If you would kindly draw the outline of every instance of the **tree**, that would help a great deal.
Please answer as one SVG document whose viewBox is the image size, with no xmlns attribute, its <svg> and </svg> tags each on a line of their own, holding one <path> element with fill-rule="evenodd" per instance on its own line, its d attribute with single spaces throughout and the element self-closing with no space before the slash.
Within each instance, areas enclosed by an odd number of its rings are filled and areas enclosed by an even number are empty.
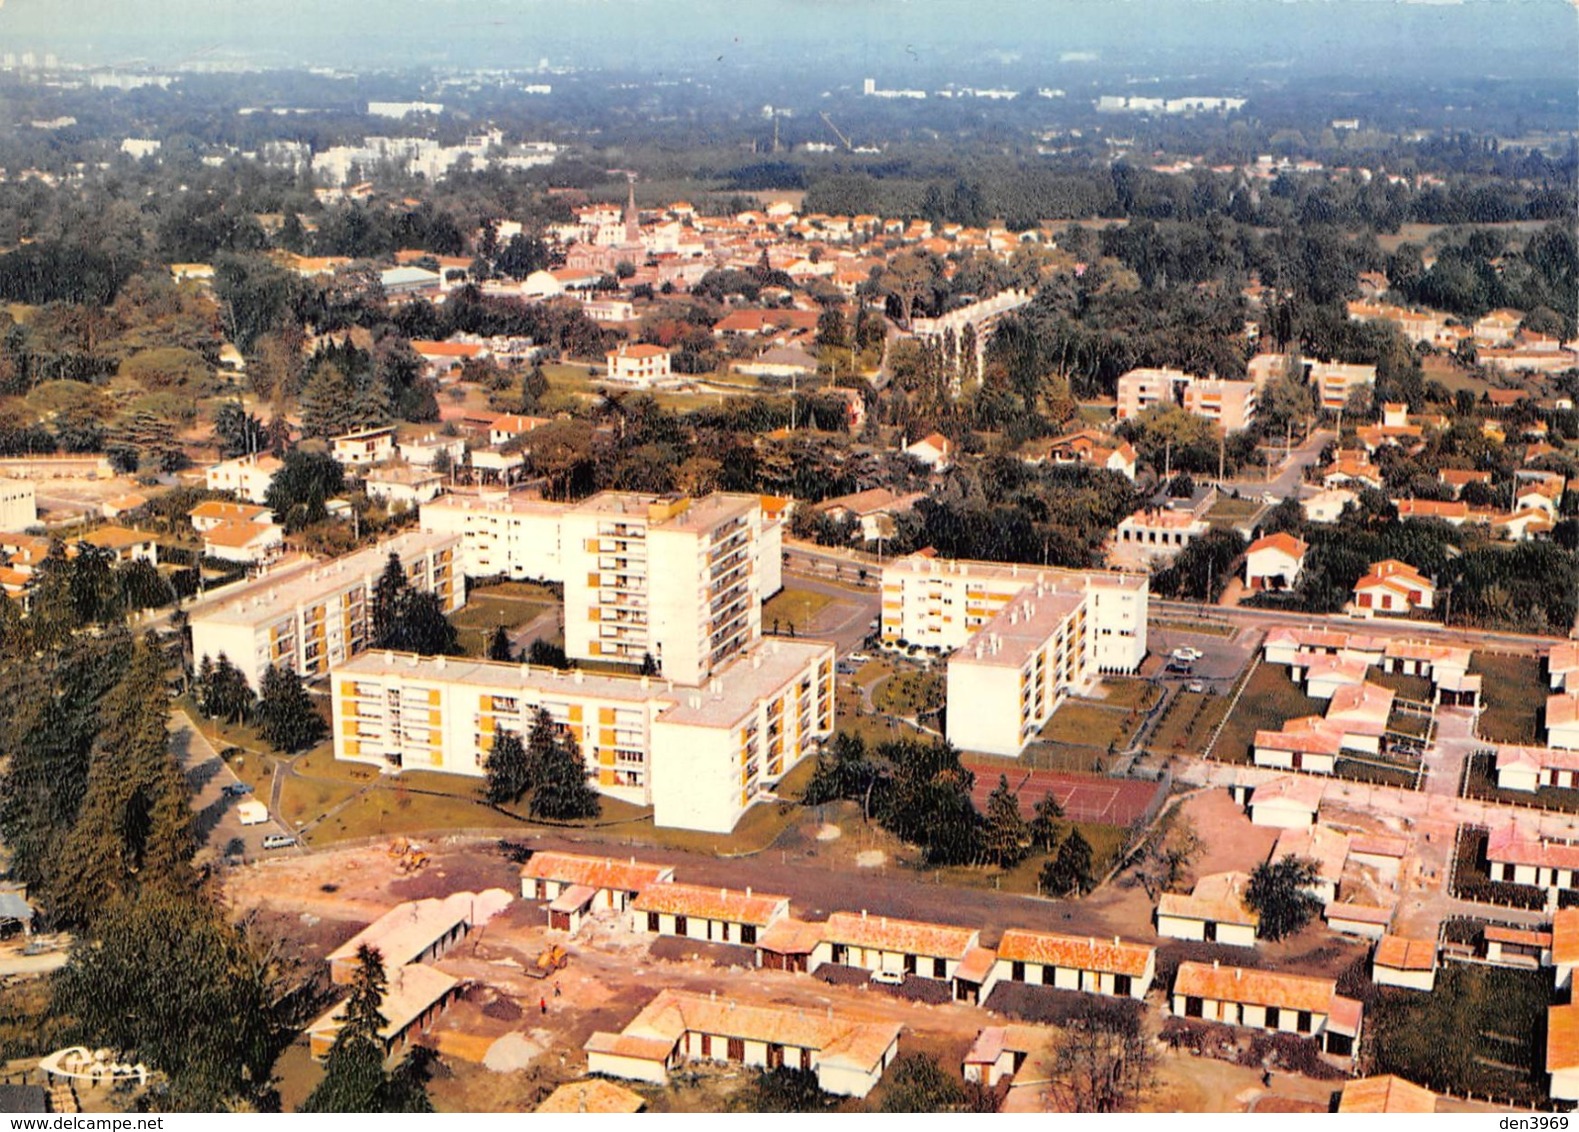
<svg viewBox="0 0 1579 1132">
<path fill-rule="evenodd" d="M 357 387 L 341 367 L 334 362 L 324 361 L 315 368 L 303 389 L 300 400 L 303 430 L 306 436 L 328 438 L 354 431 L 364 423 L 362 413 L 357 403 Z"/>
<path fill-rule="evenodd" d="M 913 740 L 902 740 L 879 747 L 879 756 L 891 767 L 891 784 L 885 789 L 879 818 L 884 827 L 903 839 L 922 848 L 929 864 L 965 864 L 980 860 L 982 819 L 970 799 L 975 776 L 959 762 L 958 750 L 944 740 L 926 744 Z"/>
<path fill-rule="evenodd" d="M 522 377 L 521 411 L 524 415 L 536 412 L 550 389 L 550 385 L 540 363 L 535 362 L 529 371 Z"/>
<path fill-rule="evenodd" d="M 579 820 L 596 817 L 602 812 L 598 793 L 587 781 L 584 761 L 575 738 L 555 727 L 547 742 L 542 744 L 530 760 L 531 796 L 528 813 L 533 817 L 562 821 Z M 542 720 L 540 715 L 539 724 L 534 726 L 534 747 L 539 746 L 537 736 Z"/>
<path fill-rule="evenodd" d="M 1091 846 L 1077 830 L 1071 829 L 1060 845 L 1056 854 L 1044 864 L 1040 874 L 1040 886 L 1050 895 L 1064 896 L 1073 893 L 1084 894 L 1094 887 Z"/>
<path fill-rule="evenodd" d="M 414 652 L 423 655 L 450 655 L 459 652 L 458 636 L 454 627 L 445 616 L 438 595 L 414 589 L 410 584 L 398 555 L 392 552 L 375 588 L 372 615 L 373 648 Z"/>
<path fill-rule="evenodd" d="M 279 952 L 276 938 L 254 930 L 250 923 L 232 924 L 220 908 L 198 893 L 156 885 L 133 898 L 107 899 L 90 933 L 79 935 L 53 985 L 53 1013 L 70 1020 L 80 1039 L 91 1048 L 108 1046 L 130 1062 L 145 1061 L 168 1081 L 163 1094 L 150 1098 L 161 1107 L 211 1112 L 240 1105 L 277 1111 L 272 1074 L 275 1061 L 320 1007 L 311 975 Z"/>
<path fill-rule="evenodd" d="M 501 662 L 509 662 L 514 660 L 509 633 L 502 624 L 497 626 L 490 639 L 487 651 L 487 656 L 489 660 Z"/>
<path fill-rule="evenodd" d="M 1033 846 L 1040 851 L 1052 852 L 1058 845 L 1063 835 L 1063 811 L 1056 797 L 1050 792 L 1035 803 L 1032 820 L 1027 827 L 1027 832 Z"/>
<path fill-rule="evenodd" d="M 61 848 L 58 872 L 51 887 L 51 911 L 63 924 L 87 924 L 117 896 L 131 896 L 146 887 L 163 885 L 175 890 L 191 889 L 197 879 L 188 865 L 195 850 L 190 792 L 182 769 L 170 748 L 167 727 L 169 704 L 162 654 L 146 640 L 137 643 L 121 677 L 103 699 L 98 734 L 90 756 L 85 790 L 76 819 Z"/>
<path fill-rule="evenodd" d="M 245 410 L 239 401 L 225 401 L 216 411 L 214 421 L 214 435 L 224 459 L 263 452 L 267 446 L 267 437 L 264 427 L 257 417 Z"/>
<path fill-rule="evenodd" d="M 199 708 L 206 717 L 221 719 L 230 724 L 246 722 L 251 716 L 255 706 L 255 698 L 243 674 L 222 651 L 215 662 L 205 655 L 200 665 L 195 690 Z"/>
<path fill-rule="evenodd" d="M 1319 864 L 1312 859 L 1286 856 L 1272 862 L 1262 862 L 1252 872 L 1245 893 L 1245 904 L 1260 917 L 1258 932 L 1259 937 L 1274 941 L 1299 931 L 1321 911 L 1321 901 L 1311 890 L 1319 882 Z"/>
<path fill-rule="evenodd" d="M 1201 848 L 1200 841 L 1192 822 L 1181 811 L 1176 811 L 1166 830 L 1148 840 L 1142 852 L 1136 871 L 1137 878 L 1143 886 L 1149 898 L 1154 901 L 1160 893 L 1173 890 L 1187 872 Z"/>
<path fill-rule="evenodd" d="M 432 1055 L 413 1050 L 392 1075 L 384 1072 L 385 1042 L 381 1032 L 388 1023 L 381 1010 L 387 984 L 382 958 L 377 949 L 365 944 L 359 948 L 349 996 L 340 1012 L 341 1023 L 325 1063 L 325 1075 L 301 1108 L 303 1112 L 346 1113 L 432 1112 L 424 1081 Z"/>
<path fill-rule="evenodd" d="M 528 648 L 526 658 L 527 663 L 534 666 L 550 667 L 563 670 L 570 666 L 563 647 L 546 640 L 539 638 L 533 640 Z"/>
<path fill-rule="evenodd" d="M 1006 775 L 1001 774 L 999 783 L 989 795 L 983 833 L 983 847 L 987 859 L 998 867 L 1005 869 L 1012 868 L 1025 858 L 1029 851 L 1031 840 L 1029 828 L 1020 812 L 1018 796 L 1010 789 Z"/>
<path fill-rule="evenodd" d="M 266 505 L 278 516 L 288 532 L 294 533 L 304 527 L 327 519 L 326 501 L 339 494 L 344 488 L 344 473 L 341 464 L 327 453 L 298 450 L 288 451 L 283 458 L 283 465 L 271 480 L 265 496 Z"/>
<path fill-rule="evenodd" d="M 1052 1072 L 1053 1090 L 1063 1098 L 1062 1110 L 1080 1113 L 1106 1113 L 1131 1109 L 1155 1079 L 1156 1056 L 1145 1028 L 1142 1004 L 1130 999 L 1109 999 L 1083 995 L 1073 1017 L 1066 1021 Z"/>
<path fill-rule="evenodd" d="M 755 1078 L 731 1095 L 729 1111 L 745 1113 L 773 1112 L 780 1113 L 827 1112 L 834 1107 L 837 1099 L 821 1090 L 815 1071 L 782 1066 L 772 1070 L 759 1070 Z"/>
<path fill-rule="evenodd" d="M 315 708 L 294 668 L 270 665 L 262 677 L 260 695 L 256 710 L 260 736 L 278 752 L 293 753 L 313 746 L 323 738 L 327 729 L 323 718 Z"/>
<path fill-rule="evenodd" d="M 526 751 L 518 735 L 509 731 L 497 731 L 495 735 L 492 748 L 488 754 L 485 763 L 486 780 L 485 797 L 490 805 L 499 806 L 518 802 L 531 786 L 531 768 Z"/>
<path fill-rule="evenodd" d="M 890 1113 L 996 1112 L 996 1098 L 985 1090 L 968 1088 L 944 1070 L 934 1055 L 918 1053 L 903 1055 L 897 1059 L 889 1070 L 887 1086 L 879 1111 Z"/>
</svg>

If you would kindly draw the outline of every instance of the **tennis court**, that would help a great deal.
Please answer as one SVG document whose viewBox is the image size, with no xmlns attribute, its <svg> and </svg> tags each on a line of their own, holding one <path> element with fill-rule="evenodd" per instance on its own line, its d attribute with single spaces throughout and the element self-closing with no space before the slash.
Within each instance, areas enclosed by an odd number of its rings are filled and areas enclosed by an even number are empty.
<svg viewBox="0 0 1579 1132">
<path fill-rule="evenodd" d="M 985 812 L 987 799 L 997 784 L 1000 774 L 1006 774 L 1010 786 L 1019 798 L 1022 814 L 1028 818 L 1033 814 L 1035 804 L 1051 793 L 1055 798 L 1070 821 L 1102 823 L 1125 827 L 1144 817 L 1161 798 L 1166 786 L 1160 782 L 1015 768 L 1006 770 L 1001 764 L 979 763 L 965 760 L 964 765 L 976 775 L 972 798 L 978 810 Z"/>
</svg>

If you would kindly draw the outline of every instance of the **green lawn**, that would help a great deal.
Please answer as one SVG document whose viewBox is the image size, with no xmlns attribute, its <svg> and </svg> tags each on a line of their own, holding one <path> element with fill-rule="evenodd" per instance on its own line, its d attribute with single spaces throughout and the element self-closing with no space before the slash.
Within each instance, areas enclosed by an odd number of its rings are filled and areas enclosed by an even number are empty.
<svg viewBox="0 0 1579 1132">
<path fill-rule="evenodd" d="M 782 632 L 788 632 L 792 625 L 797 632 L 806 632 L 811 624 L 819 614 L 837 599 L 823 592 L 786 587 L 762 605 L 762 623 L 765 630 L 772 631 L 775 626 Z"/>
<path fill-rule="evenodd" d="M 1105 677 L 1101 683 L 1100 702 L 1106 706 L 1129 708 L 1139 707 L 1143 711 L 1148 710 L 1162 694 L 1158 685 L 1146 680 L 1118 677 Z"/>
<path fill-rule="evenodd" d="M 1108 707 L 1082 701 L 1066 700 L 1054 713 L 1040 733 L 1039 738 L 1047 742 L 1072 744 L 1105 749 L 1114 746 L 1121 748 L 1126 746 L 1140 718 L 1139 714 L 1117 707 Z"/>
<path fill-rule="evenodd" d="M 897 672 L 881 682 L 873 691 L 873 703 L 879 711 L 910 717 L 922 712 L 933 711 L 943 706 L 945 695 L 944 678 L 941 672 L 907 670 Z"/>
<path fill-rule="evenodd" d="M 1476 651 L 1469 671 L 1484 674 L 1483 691 L 1484 708 L 1478 722 L 1479 735 L 1488 741 L 1537 745 L 1544 739 L 1539 721 L 1549 690 L 1542 678 L 1539 658 L 1496 654 Z"/>
<path fill-rule="evenodd" d="M 1248 679 L 1241 697 L 1224 725 L 1212 753 L 1213 757 L 1224 762 L 1247 762 L 1251 760 L 1255 731 L 1265 729 L 1278 729 L 1289 719 L 1301 716 L 1324 714 L 1324 704 L 1305 695 L 1289 678 L 1287 668 L 1280 665 L 1259 664 Z"/>
</svg>

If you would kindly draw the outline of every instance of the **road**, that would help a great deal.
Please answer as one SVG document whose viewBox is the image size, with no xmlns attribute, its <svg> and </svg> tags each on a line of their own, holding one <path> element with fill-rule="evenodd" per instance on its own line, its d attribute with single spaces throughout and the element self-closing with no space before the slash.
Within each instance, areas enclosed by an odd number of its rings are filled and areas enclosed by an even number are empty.
<svg viewBox="0 0 1579 1132">
<path fill-rule="evenodd" d="M 1149 605 L 1152 618 L 1225 620 L 1234 625 L 1267 628 L 1278 626 L 1303 627 L 1315 626 L 1383 638 L 1415 639 L 1427 637 L 1479 648 L 1491 643 L 1507 646 L 1511 650 L 1530 652 L 1551 647 L 1554 637 L 1460 627 L 1449 627 L 1433 622 L 1384 618 L 1360 619 L 1341 614 L 1327 614 L 1232 607 L 1203 606 L 1199 603 L 1167 600 L 1152 595 Z"/>
<path fill-rule="evenodd" d="M 1223 480 L 1219 486 L 1224 492 L 1239 491 L 1241 495 L 1256 496 L 1267 493 L 1281 500 L 1297 492 L 1304 479 L 1305 472 L 1318 461 L 1322 448 L 1336 440 L 1336 434 L 1330 430 L 1316 429 L 1299 447 L 1292 450 L 1288 459 L 1281 464 L 1278 474 L 1269 480 L 1262 476 Z"/>
<path fill-rule="evenodd" d="M 266 835 L 292 833 L 277 816 L 277 797 L 271 800 L 269 821 L 243 827 L 235 810 L 244 797 L 227 796 L 223 788 L 241 782 L 186 712 L 175 711 L 170 719 L 170 748 L 182 765 L 193 794 L 192 805 L 197 814 L 196 831 L 200 842 L 223 856 L 242 856 L 254 860 L 265 853 L 261 843 Z"/>
<path fill-rule="evenodd" d="M 880 599 L 877 592 L 858 589 L 851 586 L 833 583 L 801 573 L 785 571 L 785 589 L 803 590 L 832 598 L 833 602 L 813 617 L 810 626 L 797 627 L 796 635 L 835 642 L 837 655 L 841 657 L 862 647 L 871 630 L 871 623 L 880 614 Z"/>
</svg>

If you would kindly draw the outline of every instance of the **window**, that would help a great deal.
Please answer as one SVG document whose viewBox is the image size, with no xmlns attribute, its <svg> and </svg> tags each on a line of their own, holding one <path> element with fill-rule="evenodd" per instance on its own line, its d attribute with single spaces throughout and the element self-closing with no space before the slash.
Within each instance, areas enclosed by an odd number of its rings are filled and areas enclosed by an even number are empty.
<svg viewBox="0 0 1579 1132">
<path fill-rule="evenodd" d="M 757 929 L 755 925 L 742 925 L 740 942 L 745 945 L 754 945 L 757 941 Z"/>
<path fill-rule="evenodd" d="M 712 1042 L 711 1035 L 707 1034 L 702 1034 L 700 1038 L 700 1049 L 702 1058 L 710 1058 L 712 1053 Z"/>
<path fill-rule="evenodd" d="M 1302 1033 L 1310 1033 L 1312 1028 L 1312 1017 L 1311 1012 L 1302 1010 L 1298 1013 L 1296 1025 L 1297 1032 Z"/>
<path fill-rule="evenodd" d="M 1274 1006 L 1270 1006 L 1266 1008 L 1265 1025 L 1266 1029 L 1275 1029 L 1279 1028 L 1280 1022 L 1280 1009 Z"/>
<path fill-rule="evenodd" d="M 647 915 L 647 931 L 653 933 L 658 933 L 661 929 L 659 913 L 649 912 Z"/>
<path fill-rule="evenodd" d="M 1011 967 L 1011 980 L 1024 983 L 1026 975 L 1025 963 L 1022 961 L 1013 961 Z"/>
<path fill-rule="evenodd" d="M 1121 996 L 1130 996 L 1132 993 L 1132 977 L 1128 975 L 1116 975 L 1114 978 L 1114 994 Z"/>
<path fill-rule="evenodd" d="M 731 1061 L 744 1061 L 744 1043 L 743 1039 L 731 1037 L 727 1039 L 727 1058 Z"/>
<path fill-rule="evenodd" d="M 680 915 L 676 915 L 674 919 L 675 921 L 675 935 L 684 936 L 688 934 L 688 924 L 687 917 Z"/>
</svg>

